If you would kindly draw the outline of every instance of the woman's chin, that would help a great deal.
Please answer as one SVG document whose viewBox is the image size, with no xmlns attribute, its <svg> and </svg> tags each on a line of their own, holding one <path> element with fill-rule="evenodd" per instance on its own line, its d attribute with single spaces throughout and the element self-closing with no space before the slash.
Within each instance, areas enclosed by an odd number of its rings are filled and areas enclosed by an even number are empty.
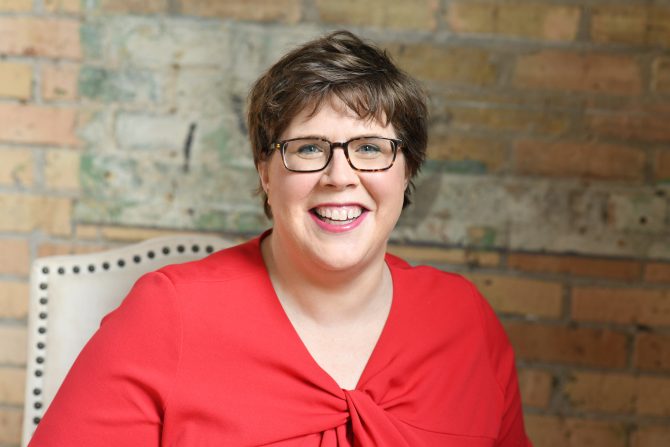
<svg viewBox="0 0 670 447">
<path fill-rule="evenodd" d="M 323 241 L 319 241 L 322 243 L 315 243 L 309 247 L 309 256 L 314 264 L 315 268 L 333 272 L 340 271 L 363 271 L 372 259 L 377 257 L 373 252 L 379 251 L 383 254 L 383 249 L 375 250 L 359 239 L 354 237 L 350 239 L 345 236 L 337 238 L 339 240 Z"/>
<path fill-rule="evenodd" d="M 312 227 L 313 231 L 311 240 L 307 245 L 307 249 L 317 265 L 324 270 L 333 271 L 361 270 L 374 259 L 382 259 L 385 252 L 385 245 L 373 231 L 372 221 L 364 221 L 350 229 L 334 232 L 317 225 Z"/>
<path fill-rule="evenodd" d="M 355 269 L 359 269 L 365 260 L 364 256 L 353 253 L 344 254 L 324 253 L 318 253 L 315 258 L 315 268 L 332 272 L 343 272 Z"/>
</svg>

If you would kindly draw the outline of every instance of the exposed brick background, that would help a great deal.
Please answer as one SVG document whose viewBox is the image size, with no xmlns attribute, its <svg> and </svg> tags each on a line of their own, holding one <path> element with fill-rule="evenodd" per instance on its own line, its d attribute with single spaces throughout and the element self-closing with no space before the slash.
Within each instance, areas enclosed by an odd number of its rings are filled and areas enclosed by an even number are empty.
<svg viewBox="0 0 670 447">
<path fill-rule="evenodd" d="M 429 159 L 418 179 L 414 203 L 402 216 L 389 251 L 416 263 L 426 263 L 465 275 L 476 284 L 498 313 L 516 350 L 528 432 L 536 447 L 666 447 L 670 441 L 670 0 L 386 0 L 228 0 L 0 0 L 0 447 L 20 445 L 30 262 L 39 256 L 95 252 L 157 236 L 185 232 L 222 232 L 241 241 L 269 225 L 251 192 L 257 186 L 243 123 L 244 99 L 251 81 L 281 54 L 298 43 L 336 28 L 350 28 L 386 48 L 398 63 L 422 82 L 431 99 Z M 197 124 L 190 160 L 184 160 L 183 146 L 190 124 Z"/>
<path fill-rule="evenodd" d="M 41 73 L 42 91 L 42 98 L 46 101 L 63 101 L 76 99 L 78 95 L 78 87 L 79 65 L 68 63 L 55 64 L 43 65 Z"/>
<path fill-rule="evenodd" d="M 619 94 L 635 94 L 640 92 L 642 88 L 640 68 L 632 56 L 613 56 L 608 54 L 573 52 L 557 50 L 542 50 L 534 54 L 522 56 L 517 60 L 516 69 L 514 75 L 514 83 L 520 87 L 531 87 L 554 90 L 558 89 L 570 91 L 597 92 L 605 92 Z"/>
<path fill-rule="evenodd" d="M 299 20 L 301 16 L 301 2 L 298 0 L 232 0 L 223 2 L 219 2 L 206 0 L 178 0 L 179 9 L 183 14 L 204 17 L 212 17 L 231 18 L 239 20 L 257 20 L 265 22 L 273 21 L 288 22 L 295 22 Z"/>
<path fill-rule="evenodd" d="M 653 447 L 667 445 L 670 441 L 670 428 L 658 425 L 654 426 L 644 426 L 637 429 L 633 436 L 632 447 Z"/>
<path fill-rule="evenodd" d="M 1 62 L 0 65 L 0 96 L 21 99 L 29 99 L 32 94 L 32 66 L 22 63 Z"/>
<path fill-rule="evenodd" d="M 528 434 L 535 441 L 534 445 L 545 446 L 557 445 L 575 447 L 590 446 L 607 447 L 626 447 L 627 443 L 626 427 L 625 423 L 575 418 L 567 418 L 555 417 L 532 414 L 528 416 L 526 422 Z"/>
<path fill-rule="evenodd" d="M 436 29 L 438 0 L 419 0 L 412 2 L 396 2 L 390 9 L 388 1 L 381 0 L 371 0 L 364 2 L 353 0 L 332 1 L 326 0 L 315 0 L 319 17 L 323 22 L 328 24 L 358 26 L 380 27 L 403 30 L 432 30 Z"/>
</svg>

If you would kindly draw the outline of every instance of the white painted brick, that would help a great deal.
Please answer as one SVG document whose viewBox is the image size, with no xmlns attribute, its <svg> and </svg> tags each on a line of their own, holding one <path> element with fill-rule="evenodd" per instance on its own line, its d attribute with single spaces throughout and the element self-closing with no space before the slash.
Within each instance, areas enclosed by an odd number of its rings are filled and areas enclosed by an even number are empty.
<svg viewBox="0 0 670 447">
<path fill-rule="evenodd" d="M 179 149 L 185 141 L 189 127 L 189 122 L 183 117 L 172 115 L 149 115 L 139 112 L 122 112 L 117 116 L 115 134 L 120 147 L 135 149 Z"/>
</svg>

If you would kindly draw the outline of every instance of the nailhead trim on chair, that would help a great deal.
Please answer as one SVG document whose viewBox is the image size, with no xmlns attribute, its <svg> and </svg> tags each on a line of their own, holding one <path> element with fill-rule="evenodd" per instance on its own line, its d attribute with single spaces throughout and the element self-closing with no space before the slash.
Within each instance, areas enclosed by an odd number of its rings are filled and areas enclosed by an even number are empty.
<svg viewBox="0 0 670 447">
<path fill-rule="evenodd" d="M 45 339 L 47 331 L 46 325 L 48 314 L 48 299 L 45 295 L 39 298 L 39 315 L 40 322 L 37 328 L 37 347 L 40 353 L 36 358 L 31 373 L 38 378 L 37 385 L 32 391 L 32 401 L 25 403 L 38 411 L 38 415 L 32 419 L 34 426 L 38 425 L 43 415 L 43 404 L 40 398 L 42 394 L 43 380 L 43 371 L 40 366 L 44 364 L 47 348 Z M 139 264 L 143 262 L 143 256 L 151 260 L 161 256 L 167 257 L 184 254 L 187 250 L 182 242 L 173 247 L 166 245 L 162 246 L 160 252 L 151 249 L 143 253 L 137 253 L 129 257 L 117 259 L 114 264 L 109 259 L 98 264 L 89 264 L 85 266 L 75 265 L 71 267 L 71 274 L 78 274 L 95 273 L 98 269 L 109 272 L 115 265 L 117 269 L 122 269 L 129 265 Z M 48 291 L 50 275 L 54 275 L 47 265 L 37 269 L 43 276 L 38 284 L 39 292 Z M 216 250 L 214 245 L 208 244 L 202 247 L 204 254 L 211 254 Z M 59 266 L 56 270 L 57 275 L 65 275 L 69 273 L 66 266 Z M 201 249 L 201 244 L 193 244 L 190 248 L 192 253 L 199 253 Z M 230 242 L 221 239 L 221 245 L 218 249 L 228 246 Z"/>
</svg>

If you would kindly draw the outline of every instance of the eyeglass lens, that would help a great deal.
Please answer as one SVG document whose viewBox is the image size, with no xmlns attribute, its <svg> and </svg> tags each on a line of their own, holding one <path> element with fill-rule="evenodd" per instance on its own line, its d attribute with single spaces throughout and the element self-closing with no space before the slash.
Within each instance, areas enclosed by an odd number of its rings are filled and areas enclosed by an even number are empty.
<svg viewBox="0 0 670 447">
<path fill-rule="evenodd" d="M 389 139 L 373 137 L 365 137 L 351 140 L 343 144 L 347 149 L 349 162 L 355 169 L 364 170 L 380 170 L 389 168 L 394 162 L 395 143 Z M 286 141 L 284 149 L 284 160 L 287 168 L 296 171 L 316 171 L 325 168 L 331 157 L 332 145 L 328 141 L 315 138 L 305 138 Z M 335 147 L 340 146 L 335 143 Z"/>
</svg>

